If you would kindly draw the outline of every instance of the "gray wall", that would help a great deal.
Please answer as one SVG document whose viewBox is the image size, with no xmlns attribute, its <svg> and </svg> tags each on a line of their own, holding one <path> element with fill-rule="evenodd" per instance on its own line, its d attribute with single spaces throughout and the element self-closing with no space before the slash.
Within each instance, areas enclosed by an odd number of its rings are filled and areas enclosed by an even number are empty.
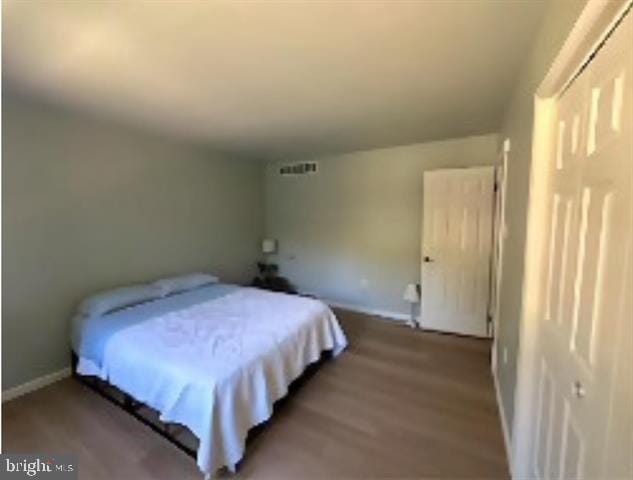
<svg viewBox="0 0 633 480">
<path fill-rule="evenodd" d="M 401 300 L 406 283 L 419 281 L 420 272 L 423 172 L 428 169 L 496 164 L 498 138 L 495 134 L 460 139 L 357 152 L 313 159 L 319 162 L 319 175 L 284 177 L 278 175 L 278 164 L 270 164 L 266 171 L 266 234 L 279 240 L 280 251 L 277 256 L 282 273 L 302 290 L 316 293 L 327 300 L 370 309 L 407 314 L 408 306 Z"/>
<path fill-rule="evenodd" d="M 527 207 L 531 158 L 531 147 L 533 120 L 533 102 L 535 91 L 542 80 L 585 4 L 586 0 L 558 0 L 552 2 L 545 16 L 544 24 L 535 42 L 532 54 L 527 60 L 518 80 L 516 88 L 507 110 L 499 139 L 510 138 L 511 146 L 508 163 L 508 190 L 506 212 L 506 219 L 509 233 L 505 245 L 502 284 L 500 295 L 500 321 L 498 349 L 498 375 L 503 405 L 508 423 L 511 429 L 514 412 L 514 392 L 516 384 L 516 363 L 519 346 L 519 324 L 522 301 L 521 297 L 526 229 Z M 508 363 L 503 363 L 503 348 L 507 348 Z"/>
<path fill-rule="evenodd" d="M 263 233 L 263 166 L 243 160 L 237 160 L 26 100 L 5 93 L 3 100 L 2 158 L 3 216 L 2 376 L 4 389 L 63 368 L 69 361 L 68 325 L 74 306 L 83 296 L 101 289 L 148 280 L 164 275 L 201 269 L 219 274 L 224 281 L 237 282 L 250 281 L 259 252 L 259 241 Z"/>
</svg>

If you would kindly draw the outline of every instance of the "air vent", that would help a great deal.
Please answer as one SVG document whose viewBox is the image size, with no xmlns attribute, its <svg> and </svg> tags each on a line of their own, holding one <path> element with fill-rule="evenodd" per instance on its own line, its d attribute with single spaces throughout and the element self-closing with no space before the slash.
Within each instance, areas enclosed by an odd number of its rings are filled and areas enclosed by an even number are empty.
<svg viewBox="0 0 633 480">
<path fill-rule="evenodd" d="M 283 176 L 309 175 L 318 173 L 318 162 L 299 162 L 301 163 L 296 163 L 284 165 L 279 168 L 279 174 Z"/>
</svg>

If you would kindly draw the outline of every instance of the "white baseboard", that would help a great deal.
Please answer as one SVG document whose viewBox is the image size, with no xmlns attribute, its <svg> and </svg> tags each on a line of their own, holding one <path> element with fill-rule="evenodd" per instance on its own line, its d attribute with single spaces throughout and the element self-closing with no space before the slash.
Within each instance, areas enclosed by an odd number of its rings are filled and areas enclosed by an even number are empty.
<svg viewBox="0 0 633 480">
<path fill-rule="evenodd" d="M 513 470 L 512 445 L 506 416 L 502 401 L 501 391 L 499 385 L 496 369 L 492 369 L 493 380 L 500 419 L 501 421 L 502 431 L 508 464 L 510 472 L 510 477 L 514 479 Z"/>
<path fill-rule="evenodd" d="M 398 312 L 394 312 L 377 309 L 369 308 L 357 305 L 343 303 L 334 301 L 324 300 L 329 306 L 366 314 L 370 315 L 377 316 L 391 320 L 394 320 L 402 322 L 408 322 L 410 319 L 410 315 Z"/>
<path fill-rule="evenodd" d="M 16 398 L 51 384 L 68 377 L 71 375 L 71 367 L 67 367 L 60 370 L 37 378 L 12 388 L 2 391 L 2 403 Z"/>
</svg>

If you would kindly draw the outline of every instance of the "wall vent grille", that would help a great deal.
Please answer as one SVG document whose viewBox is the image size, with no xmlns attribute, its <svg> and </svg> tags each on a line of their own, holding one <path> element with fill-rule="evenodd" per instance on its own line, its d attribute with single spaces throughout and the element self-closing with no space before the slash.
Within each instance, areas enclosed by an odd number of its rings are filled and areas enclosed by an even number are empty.
<svg viewBox="0 0 633 480">
<path fill-rule="evenodd" d="M 279 168 L 279 174 L 282 176 L 290 176 L 305 175 L 318 174 L 318 162 L 301 162 L 297 163 L 288 164 L 284 165 Z"/>
</svg>

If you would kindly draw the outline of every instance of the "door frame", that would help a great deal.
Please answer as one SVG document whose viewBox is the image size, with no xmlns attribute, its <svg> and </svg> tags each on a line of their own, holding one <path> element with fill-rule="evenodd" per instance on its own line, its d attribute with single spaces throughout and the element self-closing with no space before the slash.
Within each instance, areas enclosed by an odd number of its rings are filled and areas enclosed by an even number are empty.
<svg viewBox="0 0 633 480">
<path fill-rule="evenodd" d="M 494 374 L 498 364 L 497 354 L 499 327 L 500 320 L 499 315 L 500 306 L 505 240 L 507 236 L 506 202 L 507 194 L 508 161 L 511 148 L 510 139 L 506 138 L 503 142 L 501 151 L 499 155 L 499 164 L 495 169 L 495 191 L 494 202 L 495 219 L 493 231 L 493 253 L 491 261 L 490 295 L 489 314 L 492 319 L 488 335 L 492 338 L 491 355 L 491 368 Z"/>
<path fill-rule="evenodd" d="M 522 304 L 519 334 L 519 351 L 517 361 L 517 381 L 514 399 L 514 408 L 512 450 L 509 462 L 513 478 L 529 478 L 529 452 L 533 433 L 532 401 L 535 397 L 537 372 L 536 353 L 539 318 L 541 265 L 546 243 L 541 233 L 547 229 L 545 211 L 547 199 L 548 183 L 547 167 L 554 153 L 555 136 L 554 131 L 557 98 L 583 69 L 632 5 L 633 0 L 589 0 L 548 72 L 534 93 L 534 118 L 532 142 L 526 241 L 524 256 L 524 273 L 522 289 Z"/>
</svg>

